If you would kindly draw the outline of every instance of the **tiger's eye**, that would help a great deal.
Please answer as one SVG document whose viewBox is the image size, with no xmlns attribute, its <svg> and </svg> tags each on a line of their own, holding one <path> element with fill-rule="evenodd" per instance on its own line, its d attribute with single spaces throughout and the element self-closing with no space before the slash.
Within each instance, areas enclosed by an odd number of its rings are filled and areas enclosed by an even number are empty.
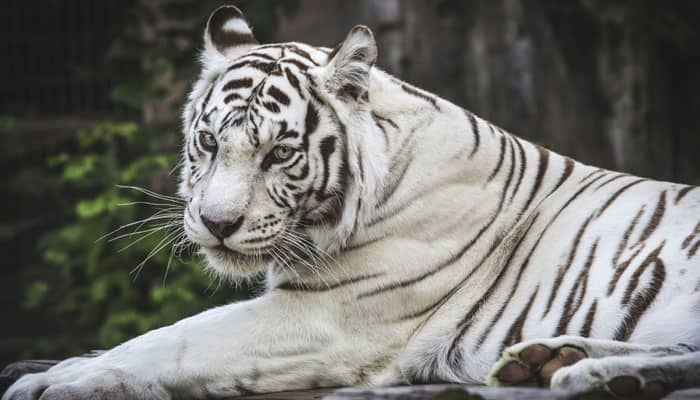
<svg viewBox="0 0 700 400">
<path fill-rule="evenodd" d="M 212 152 L 214 152 L 217 150 L 218 144 L 213 134 L 208 132 L 200 132 L 199 136 L 199 140 L 205 150 Z"/>
<path fill-rule="evenodd" d="M 293 154 L 293 150 L 291 147 L 284 145 L 279 145 L 273 149 L 273 156 L 279 161 L 284 161 L 290 158 Z"/>
</svg>

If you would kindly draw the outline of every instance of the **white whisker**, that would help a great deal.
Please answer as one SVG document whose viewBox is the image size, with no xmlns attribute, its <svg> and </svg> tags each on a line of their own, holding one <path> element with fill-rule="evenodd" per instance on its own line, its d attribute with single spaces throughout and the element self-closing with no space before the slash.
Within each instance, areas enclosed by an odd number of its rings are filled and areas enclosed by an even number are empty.
<svg viewBox="0 0 700 400">
<path fill-rule="evenodd" d="M 141 226 L 146 223 L 154 220 L 158 220 L 168 218 L 180 217 L 182 213 L 175 213 L 163 214 L 169 210 L 161 210 L 146 218 L 129 223 L 121 226 L 117 228 L 95 240 L 95 242 L 102 240 L 111 235 L 129 227 L 139 224 L 141 224 Z M 137 227 L 136 230 L 137 230 L 141 227 Z"/>
<path fill-rule="evenodd" d="M 134 279 L 136 279 L 146 262 L 150 260 L 153 256 L 159 252 L 165 247 L 172 243 L 176 238 L 178 231 L 174 231 L 167 234 L 149 253 L 144 260 L 143 260 L 129 273 L 132 274 L 136 271 Z"/>
<path fill-rule="evenodd" d="M 128 189 L 137 191 L 147 195 L 164 201 L 168 201 L 180 205 L 185 204 L 184 200 L 178 197 L 165 195 L 154 192 L 148 189 L 143 188 L 135 186 L 125 185 L 116 185 L 117 188 L 122 189 Z"/>
</svg>

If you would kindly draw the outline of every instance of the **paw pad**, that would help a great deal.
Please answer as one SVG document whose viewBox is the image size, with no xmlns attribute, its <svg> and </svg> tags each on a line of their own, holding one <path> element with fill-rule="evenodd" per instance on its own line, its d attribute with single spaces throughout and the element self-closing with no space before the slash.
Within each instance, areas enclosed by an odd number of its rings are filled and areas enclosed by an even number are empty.
<svg viewBox="0 0 700 400">
<path fill-rule="evenodd" d="M 554 373 L 559 369 L 563 367 L 572 365 L 586 357 L 586 354 L 581 350 L 574 347 L 564 346 L 558 350 L 554 356 L 541 367 L 539 373 L 544 385 L 548 387 Z"/>
<path fill-rule="evenodd" d="M 498 379 L 503 382 L 516 382 L 521 383 L 526 381 L 533 377 L 532 369 L 527 365 L 521 362 L 517 361 L 511 361 L 503 366 L 503 367 L 498 373 Z"/>
<path fill-rule="evenodd" d="M 619 398 L 628 399 L 654 400 L 663 398 L 667 393 L 665 386 L 662 382 L 657 381 L 647 382 L 644 386 L 638 378 L 633 376 L 624 375 L 615 377 L 607 382 L 607 390 Z"/>
<path fill-rule="evenodd" d="M 513 386 L 532 386 L 549 387 L 552 375 L 560 368 L 571 365 L 586 357 L 585 352 L 578 348 L 570 346 L 563 346 L 558 349 L 552 349 L 541 344 L 534 344 L 526 347 L 518 353 L 517 358 L 508 361 L 497 371 L 495 375 L 500 385 Z"/>
</svg>

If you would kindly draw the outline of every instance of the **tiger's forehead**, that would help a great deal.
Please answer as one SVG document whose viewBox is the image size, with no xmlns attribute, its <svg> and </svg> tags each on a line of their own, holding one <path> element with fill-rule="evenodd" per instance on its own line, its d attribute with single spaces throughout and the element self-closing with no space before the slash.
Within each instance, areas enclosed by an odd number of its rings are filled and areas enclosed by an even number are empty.
<svg viewBox="0 0 700 400">
<path fill-rule="evenodd" d="M 315 84 L 308 71 L 325 64 L 330 49 L 319 48 L 299 43 L 285 43 L 253 47 L 245 54 L 232 61 L 227 68 L 214 79 L 206 93 L 199 101 L 195 111 L 194 130 L 205 129 L 214 133 L 230 132 L 238 132 L 246 137 L 252 146 L 256 147 L 270 139 L 281 124 L 291 128 L 301 123 L 303 112 L 309 99 L 309 88 Z"/>
</svg>

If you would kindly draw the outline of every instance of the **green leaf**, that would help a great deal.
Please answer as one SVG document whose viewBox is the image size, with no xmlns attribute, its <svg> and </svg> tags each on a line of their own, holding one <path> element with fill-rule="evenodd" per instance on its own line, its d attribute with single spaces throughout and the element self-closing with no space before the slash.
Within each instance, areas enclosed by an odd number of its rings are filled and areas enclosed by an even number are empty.
<svg viewBox="0 0 700 400">
<path fill-rule="evenodd" d="M 147 174 L 152 174 L 155 169 L 169 169 L 171 165 L 171 157 L 161 154 L 148 157 L 143 157 L 138 159 L 127 166 L 122 172 L 119 180 L 124 183 L 130 183 Z"/>
<path fill-rule="evenodd" d="M 83 219 L 92 218 L 96 216 L 105 211 L 106 207 L 106 202 L 104 197 L 101 196 L 91 200 L 85 200 L 79 201 L 76 205 L 76 213 L 78 217 Z"/>
<path fill-rule="evenodd" d="M 89 174 L 95 170 L 100 158 L 94 154 L 89 154 L 87 155 L 73 160 L 64 168 L 63 175 L 63 179 L 66 181 L 78 181 L 84 179 Z"/>
<path fill-rule="evenodd" d="M 155 58 L 152 65 L 152 72 L 156 74 L 163 74 L 168 72 L 172 70 L 173 68 L 171 61 L 164 57 L 160 56 Z"/>
<path fill-rule="evenodd" d="M 138 124 L 131 122 L 125 122 L 121 123 L 113 123 L 110 127 L 112 131 L 115 136 L 119 136 L 130 140 L 135 138 L 139 131 L 139 128 Z"/>
<path fill-rule="evenodd" d="M 108 289 L 110 285 L 106 278 L 95 279 L 91 285 L 90 290 L 90 297 L 93 302 L 99 302 L 105 299 Z"/>
<path fill-rule="evenodd" d="M 70 160 L 70 155 L 67 153 L 63 152 L 56 155 L 52 156 L 47 159 L 47 165 L 50 167 L 56 167 L 64 164 Z"/>
<path fill-rule="evenodd" d="M 54 249 L 50 249 L 44 252 L 44 260 L 52 264 L 57 265 L 64 265 L 68 263 L 69 255 L 65 252 L 60 250 Z"/>
<path fill-rule="evenodd" d="M 16 124 L 16 120 L 14 117 L 6 115 L 0 115 L 0 133 L 4 133 L 13 132 L 15 128 Z"/>
<path fill-rule="evenodd" d="M 138 124 L 131 122 L 103 122 L 93 126 L 89 129 L 83 129 L 78 132 L 78 141 L 81 148 L 86 149 L 100 143 L 112 143 L 116 137 L 121 137 L 130 141 L 138 134 L 139 128 Z"/>
<path fill-rule="evenodd" d="M 26 289 L 25 304 L 24 302 L 25 307 L 30 309 L 38 307 L 47 295 L 49 291 L 49 286 L 46 282 L 40 281 L 35 281 Z"/>
</svg>

